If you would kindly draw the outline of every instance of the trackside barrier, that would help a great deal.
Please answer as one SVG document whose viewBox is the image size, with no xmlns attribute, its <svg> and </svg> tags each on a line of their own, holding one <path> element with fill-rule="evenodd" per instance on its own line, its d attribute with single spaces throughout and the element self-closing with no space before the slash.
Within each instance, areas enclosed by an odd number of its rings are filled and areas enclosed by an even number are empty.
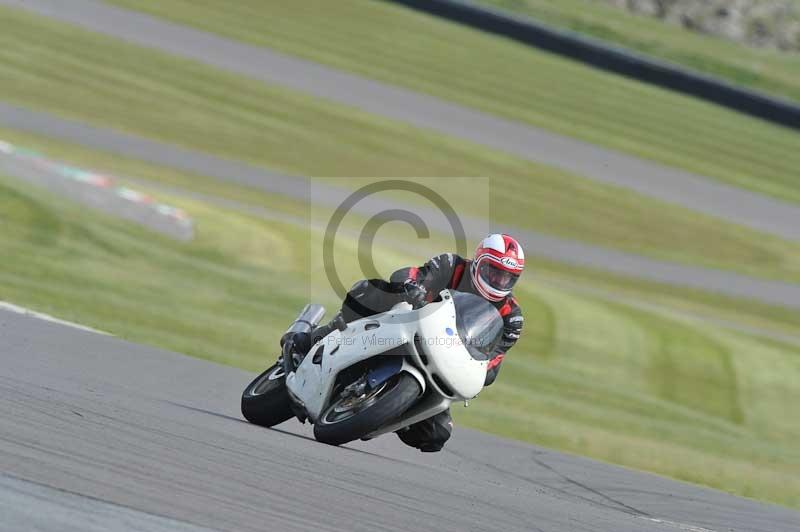
<svg viewBox="0 0 800 532">
<path fill-rule="evenodd" d="M 552 28 L 527 17 L 516 16 L 497 9 L 477 5 L 461 0 L 384 0 L 491 33 L 503 36 L 528 45 L 573 59 L 600 69 L 697 97 L 734 110 L 791 128 L 800 129 L 800 106 L 790 101 L 743 88 L 721 80 L 639 54 L 569 31 Z"/>
</svg>

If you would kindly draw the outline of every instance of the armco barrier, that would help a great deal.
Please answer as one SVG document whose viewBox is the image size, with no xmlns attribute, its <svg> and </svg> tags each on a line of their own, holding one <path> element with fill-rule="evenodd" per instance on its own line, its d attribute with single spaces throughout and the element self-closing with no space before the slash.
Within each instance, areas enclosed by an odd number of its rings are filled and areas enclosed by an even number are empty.
<svg viewBox="0 0 800 532">
<path fill-rule="evenodd" d="M 800 130 L 800 105 L 739 87 L 712 77 L 688 70 L 669 63 L 660 61 L 568 31 L 555 29 L 528 18 L 515 16 L 499 10 L 476 5 L 460 0 L 384 0 L 437 16 L 488 32 L 496 34 L 554 53 L 565 56 L 603 70 L 612 72 L 641 81 L 687 94 L 766 120 Z"/>
</svg>

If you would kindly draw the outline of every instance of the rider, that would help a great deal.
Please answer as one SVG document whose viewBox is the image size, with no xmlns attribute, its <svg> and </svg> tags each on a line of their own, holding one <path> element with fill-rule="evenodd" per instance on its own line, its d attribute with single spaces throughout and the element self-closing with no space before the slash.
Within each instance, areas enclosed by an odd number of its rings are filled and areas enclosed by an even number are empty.
<svg viewBox="0 0 800 532">
<path fill-rule="evenodd" d="M 342 307 L 341 316 L 348 322 L 387 310 L 401 300 L 418 305 L 431 301 L 442 289 L 447 288 L 479 295 L 496 307 L 504 321 L 503 334 L 489 362 L 484 386 L 490 385 L 497 376 L 504 356 L 519 338 L 523 324 L 523 317 L 519 306 L 511 291 L 524 268 L 524 255 L 521 245 L 513 238 L 504 234 L 491 234 L 481 241 L 477 248 L 473 259 L 465 259 L 453 253 L 446 253 L 433 258 L 420 267 L 403 268 L 393 273 L 389 282 L 377 279 L 359 281 L 349 290 Z M 424 452 L 439 452 L 451 435 L 452 421 L 449 410 L 448 410 L 396 432 L 403 442 Z M 335 326 L 332 322 L 321 326 L 305 338 L 297 338 L 294 345 L 305 346 L 306 353 L 312 344 L 332 332 Z"/>
</svg>

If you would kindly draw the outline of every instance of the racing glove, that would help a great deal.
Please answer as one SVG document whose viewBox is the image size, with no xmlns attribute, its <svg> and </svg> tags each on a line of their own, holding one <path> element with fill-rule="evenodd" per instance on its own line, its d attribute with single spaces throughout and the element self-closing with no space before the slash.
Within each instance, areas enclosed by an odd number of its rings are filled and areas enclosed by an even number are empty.
<svg viewBox="0 0 800 532">
<path fill-rule="evenodd" d="M 423 286 L 419 285 L 412 279 L 407 279 L 403 285 L 404 292 L 405 298 L 404 296 L 405 301 L 412 305 L 414 309 L 420 308 L 426 304 L 427 291 Z"/>
</svg>

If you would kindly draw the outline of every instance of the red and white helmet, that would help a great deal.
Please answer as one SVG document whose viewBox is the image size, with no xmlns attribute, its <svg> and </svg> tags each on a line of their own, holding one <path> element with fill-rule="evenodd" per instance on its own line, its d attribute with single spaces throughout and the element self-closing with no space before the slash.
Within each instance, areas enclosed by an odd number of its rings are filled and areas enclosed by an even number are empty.
<svg viewBox="0 0 800 532">
<path fill-rule="evenodd" d="M 502 234 L 490 234 L 477 247 L 470 271 L 473 285 L 484 298 L 490 301 L 500 301 L 509 294 L 524 268 L 524 252 L 519 243 L 512 237 Z"/>
</svg>

